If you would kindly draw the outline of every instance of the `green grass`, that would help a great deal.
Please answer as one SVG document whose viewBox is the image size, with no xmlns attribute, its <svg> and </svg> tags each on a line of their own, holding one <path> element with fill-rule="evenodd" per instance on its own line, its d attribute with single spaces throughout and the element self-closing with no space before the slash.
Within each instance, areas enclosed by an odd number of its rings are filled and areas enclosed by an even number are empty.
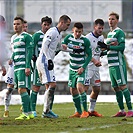
<svg viewBox="0 0 133 133">
<path fill-rule="evenodd" d="M 80 132 L 85 133 L 132 133 L 133 131 L 133 118 L 125 118 L 127 119 L 119 118 L 111 118 L 111 115 L 115 114 L 118 111 L 118 107 L 116 103 L 97 103 L 96 108 L 96 110 L 104 115 L 104 117 L 100 118 L 95 117 L 91 117 L 83 119 L 77 118 L 68 118 L 68 116 L 72 115 L 74 112 L 74 108 L 73 103 L 65 103 L 63 104 L 54 104 L 53 111 L 59 115 L 59 118 L 55 119 L 43 118 L 41 118 L 41 115 L 43 107 L 42 105 L 38 105 L 37 107 L 38 117 L 30 120 L 21 121 L 17 121 L 16 122 L 15 117 L 19 116 L 20 112 L 20 105 L 11 105 L 10 108 L 10 117 L 8 118 L 2 118 L 2 117 L 4 110 L 4 106 L 0 106 L 0 116 L 3 120 L 0 120 L 0 133 L 76 133 Z"/>
</svg>

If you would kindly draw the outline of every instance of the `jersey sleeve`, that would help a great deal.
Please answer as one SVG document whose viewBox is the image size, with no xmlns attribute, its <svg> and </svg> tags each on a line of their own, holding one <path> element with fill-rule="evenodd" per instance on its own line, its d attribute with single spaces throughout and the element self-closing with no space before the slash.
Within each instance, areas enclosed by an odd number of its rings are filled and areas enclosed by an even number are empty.
<svg viewBox="0 0 133 133">
<path fill-rule="evenodd" d="M 35 48 L 37 44 L 38 40 L 38 34 L 35 33 L 35 35 L 34 33 L 32 37 L 33 41 L 33 54 L 35 54 Z"/>
<path fill-rule="evenodd" d="M 26 68 L 30 68 L 31 59 L 33 54 L 33 44 L 32 37 L 29 35 L 27 35 L 25 40 L 26 48 Z"/>
<path fill-rule="evenodd" d="M 118 33 L 117 34 L 117 38 L 116 36 L 118 43 L 119 44 L 115 46 L 111 45 L 110 45 L 109 49 L 112 50 L 119 51 L 123 52 L 125 48 L 125 36 L 124 31 L 123 33 L 120 29 Z"/>
<path fill-rule="evenodd" d="M 53 38 L 54 39 L 56 37 L 53 32 L 49 32 L 49 31 L 45 34 L 42 44 L 42 50 L 44 54 L 48 60 L 51 59 L 49 52 L 49 46 Z"/>
<path fill-rule="evenodd" d="M 84 65 L 82 67 L 85 69 L 87 65 L 88 65 L 92 58 L 92 52 L 90 42 L 86 37 L 85 42 L 85 49 L 86 59 Z"/>
</svg>

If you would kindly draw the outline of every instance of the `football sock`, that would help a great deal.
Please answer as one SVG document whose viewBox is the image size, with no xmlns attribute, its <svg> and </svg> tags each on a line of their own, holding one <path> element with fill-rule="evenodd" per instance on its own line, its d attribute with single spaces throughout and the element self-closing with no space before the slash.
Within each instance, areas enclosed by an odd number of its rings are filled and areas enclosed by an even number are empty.
<svg viewBox="0 0 133 133">
<path fill-rule="evenodd" d="M 9 107 L 12 93 L 13 89 L 11 88 L 6 88 L 8 89 L 6 93 L 5 100 L 4 99 L 5 103 L 5 111 L 9 110 Z"/>
<path fill-rule="evenodd" d="M 29 112 L 29 104 L 30 100 L 29 96 L 27 92 L 25 92 L 21 94 L 20 93 L 22 102 L 23 111 L 25 114 Z"/>
<path fill-rule="evenodd" d="M 96 99 L 94 99 L 90 98 L 89 110 L 90 112 L 94 111 L 95 106 L 96 104 Z"/>
<path fill-rule="evenodd" d="M 52 110 L 54 98 L 54 94 L 52 97 L 52 100 L 50 106 L 50 110 Z"/>
<path fill-rule="evenodd" d="M 128 110 L 132 110 L 131 98 L 129 90 L 126 88 L 122 91 L 126 101 L 126 103 Z"/>
<path fill-rule="evenodd" d="M 50 107 L 52 107 L 53 103 L 53 101 L 52 101 L 54 97 L 54 94 L 55 88 L 50 88 L 50 87 L 45 91 L 44 96 L 44 106 L 43 110 L 46 114 L 48 111 L 49 113 Z"/>
<path fill-rule="evenodd" d="M 83 106 L 84 111 L 88 111 L 87 106 L 87 96 L 85 92 L 84 92 L 80 94 L 81 98 L 81 102 Z"/>
<path fill-rule="evenodd" d="M 116 91 L 116 99 L 118 103 L 118 105 L 121 111 L 122 110 L 124 109 L 123 97 L 123 95 L 122 91 L 118 91 L 117 93 Z"/>
<path fill-rule="evenodd" d="M 39 93 L 32 90 L 31 97 L 31 101 L 32 111 L 36 111 L 36 107 L 37 95 Z"/>
<path fill-rule="evenodd" d="M 82 112 L 80 99 L 80 95 L 78 93 L 77 95 L 73 95 L 73 101 L 76 109 L 76 113 L 77 112 L 81 114 Z"/>
</svg>

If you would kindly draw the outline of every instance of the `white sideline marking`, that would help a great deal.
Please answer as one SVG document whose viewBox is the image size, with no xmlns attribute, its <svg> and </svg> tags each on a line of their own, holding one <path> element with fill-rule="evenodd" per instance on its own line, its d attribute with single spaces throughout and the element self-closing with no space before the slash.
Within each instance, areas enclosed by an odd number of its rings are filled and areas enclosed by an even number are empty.
<svg viewBox="0 0 133 133">
<path fill-rule="evenodd" d="M 128 122 L 126 123 L 124 122 L 120 124 L 110 124 L 97 127 L 85 128 L 81 128 L 77 130 L 74 130 L 77 132 L 86 131 L 98 129 L 111 128 L 112 127 L 119 126 L 127 124 L 129 125 L 133 124 L 133 122 Z M 69 133 L 69 131 L 65 131 L 67 132 L 57 132 L 60 133 Z"/>
<path fill-rule="evenodd" d="M 55 103 L 69 103 L 73 102 L 72 97 L 71 95 L 55 95 L 54 102 Z M 98 102 L 116 102 L 116 96 L 114 95 L 99 95 L 97 101 Z M 11 101 L 10 104 L 13 105 L 21 104 L 21 99 L 20 95 L 12 95 Z M 4 105 L 4 99 L 6 91 L 6 89 L 2 90 L 4 91 L 0 91 L 0 105 Z M 37 104 L 38 104 L 42 105 L 44 102 L 44 95 L 40 95 L 38 94 L 37 100 Z M 89 102 L 89 95 L 87 95 L 87 102 Z M 133 101 L 133 95 L 131 95 L 131 101 Z M 124 101 L 125 103 L 125 98 Z"/>
</svg>

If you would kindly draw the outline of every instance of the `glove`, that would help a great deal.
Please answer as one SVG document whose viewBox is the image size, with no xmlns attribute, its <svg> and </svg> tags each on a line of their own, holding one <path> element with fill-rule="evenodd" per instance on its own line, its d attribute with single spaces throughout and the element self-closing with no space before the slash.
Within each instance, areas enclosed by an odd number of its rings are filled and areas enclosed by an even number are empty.
<svg viewBox="0 0 133 133">
<path fill-rule="evenodd" d="M 61 51 L 56 51 L 55 54 L 56 55 Z"/>
<path fill-rule="evenodd" d="M 79 54 L 83 52 L 85 50 L 83 49 L 73 49 L 73 53 L 78 53 Z"/>
<path fill-rule="evenodd" d="M 54 66 L 53 62 L 50 58 L 50 60 L 48 60 L 48 70 L 53 70 Z"/>
<path fill-rule="evenodd" d="M 33 62 L 36 62 L 37 58 L 36 55 L 33 55 L 32 58 Z"/>
<path fill-rule="evenodd" d="M 100 57 L 104 56 L 104 54 L 105 53 L 101 52 Z"/>
<path fill-rule="evenodd" d="M 109 49 L 109 45 L 107 45 L 103 42 L 98 41 L 98 45 L 100 48 Z"/>
</svg>

